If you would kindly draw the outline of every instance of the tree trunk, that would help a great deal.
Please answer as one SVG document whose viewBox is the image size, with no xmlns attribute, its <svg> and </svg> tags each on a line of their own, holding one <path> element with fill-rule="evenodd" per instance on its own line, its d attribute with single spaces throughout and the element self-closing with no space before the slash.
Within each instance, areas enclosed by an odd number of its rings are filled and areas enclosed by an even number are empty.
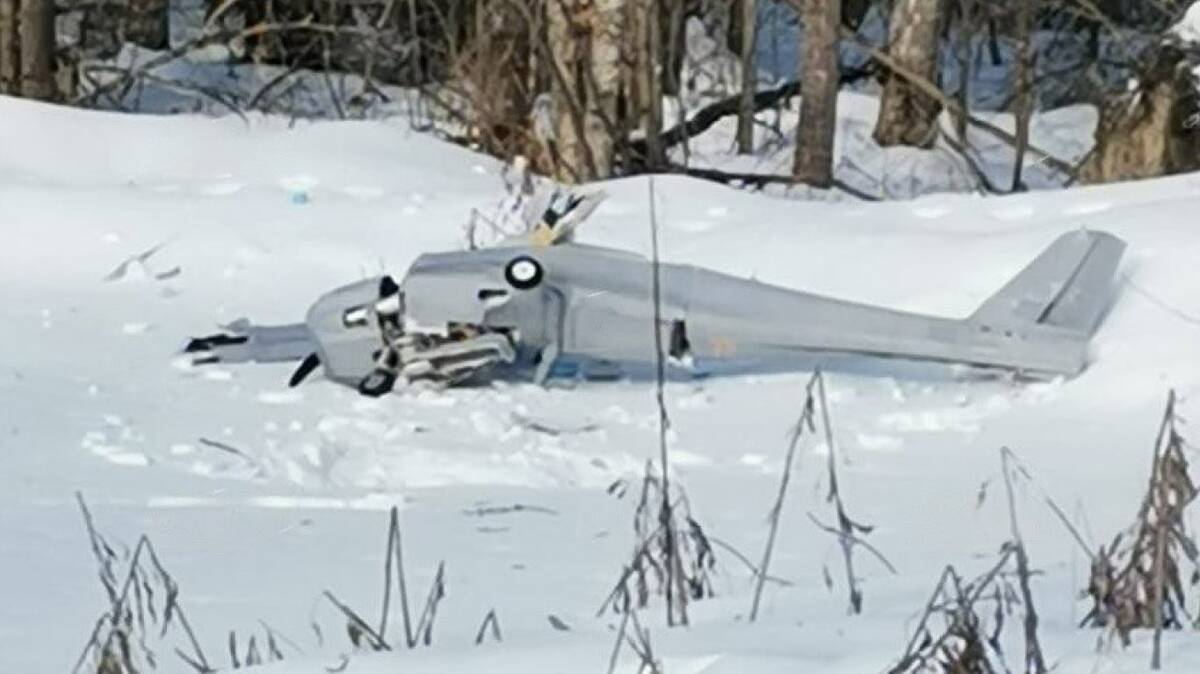
<svg viewBox="0 0 1200 674">
<path fill-rule="evenodd" d="M 1017 0 L 1018 59 L 1015 80 L 1015 101 L 1014 111 L 1016 127 L 1015 132 L 1016 141 L 1014 165 L 1011 186 L 1013 192 L 1023 191 L 1025 186 L 1022 180 L 1023 166 L 1028 145 L 1030 121 L 1033 105 L 1032 97 L 1033 49 L 1031 41 L 1031 28 L 1035 11 L 1034 0 Z"/>
<path fill-rule="evenodd" d="M 15 95 L 20 93 L 20 53 L 18 29 L 18 18 L 19 0 L 0 0 L 0 95 Z"/>
<path fill-rule="evenodd" d="M 840 76 L 838 41 L 840 25 L 840 0 L 805 0 L 802 12 L 804 29 L 803 68 L 800 76 L 802 97 L 793 174 L 797 181 L 820 187 L 830 187 L 833 183 L 833 154 L 837 118 L 836 111 Z"/>
<path fill-rule="evenodd" d="M 973 55 L 973 43 L 979 24 L 976 4 L 975 0 L 961 0 L 958 6 L 957 27 L 955 41 L 955 55 L 958 72 L 958 88 L 956 96 L 958 111 L 954 116 L 955 134 L 958 141 L 966 150 L 968 142 L 967 132 L 968 126 L 968 113 L 970 109 L 970 84 L 972 77 L 974 60 Z"/>
<path fill-rule="evenodd" d="M 662 10 L 660 14 L 661 33 L 663 49 L 661 85 L 664 96 L 679 96 L 682 92 L 682 73 L 686 50 L 685 37 L 685 28 L 686 14 L 683 0 L 659 0 Z"/>
<path fill-rule="evenodd" d="M 755 114 L 753 100 L 757 85 L 757 71 L 755 55 L 757 15 L 757 0 L 741 0 L 740 45 L 742 71 L 741 75 L 741 93 L 738 120 L 737 134 L 738 152 L 742 154 L 751 154 L 754 150 L 754 126 Z"/>
<path fill-rule="evenodd" d="M 1175 47 L 1159 47 L 1150 62 L 1137 73 L 1138 88 L 1123 95 L 1110 97 L 1101 113 L 1095 135 L 1096 145 L 1079 172 L 1083 183 L 1100 183 L 1147 178 L 1200 170 L 1200 103 L 1196 95 L 1197 82 L 1193 72 L 1197 64 L 1187 53 Z"/>
<path fill-rule="evenodd" d="M 923 93 L 903 77 L 891 72 L 887 78 L 880 103 L 880 110 L 873 136 L 880 146 L 908 145 L 928 148 L 936 138 L 936 125 L 941 106 L 936 100 Z M 890 18 L 888 55 L 908 71 L 931 82 L 936 82 L 940 0 L 897 0 Z"/>
<path fill-rule="evenodd" d="M 643 134 L 646 140 L 645 165 L 650 171 L 665 165 L 665 158 L 659 137 L 662 132 L 662 94 L 659 73 L 661 61 L 661 38 L 660 13 L 657 0 L 635 0 L 636 15 L 634 19 L 637 27 L 635 52 L 638 56 L 635 64 L 634 85 L 636 92 L 636 105 L 639 112 Z"/>
<path fill-rule="evenodd" d="M 21 95 L 28 98 L 43 100 L 54 100 L 57 94 L 56 67 L 55 5 L 49 0 L 21 0 L 18 18 L 19 26 Z"/>
</svg>

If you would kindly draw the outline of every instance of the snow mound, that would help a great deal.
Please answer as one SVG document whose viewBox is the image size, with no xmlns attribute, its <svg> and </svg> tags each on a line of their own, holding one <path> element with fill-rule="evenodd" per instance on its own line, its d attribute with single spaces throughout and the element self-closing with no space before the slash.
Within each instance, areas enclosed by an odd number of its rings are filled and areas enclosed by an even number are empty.
<svg viewBox="0 0 1200 674">
<path fill-rule="evenodd" d="M 656 412 L 648 385 L 628 382 L 545 388 L 510 384 L 450 391 L 412 389 L 371 401 L 319 379 L 288 392 L 286 366 L 193 368 L 176 360 L 184 340 L 246 315 L 264 322 L 294 321 L 326 289 L 384 271 L 400 274 L 423 251 L 462 248 L 471 210 L 494 208 L 505 185 L 498 162 L 411 132 L 404 123 L 129 116 L 56 108 L 0 97 L 0 455 L 0 659 L 6 672 L 66 671 L 105 604 L 72 495 L 83 492 L 101 529 L 129 544 L 143 531 L 153 537 L 207 652 L 223 667 L 229 631 L 254 629 L 260 618 L 299 645 L 274 672 L 319 672 L 340 662 L 344 620 L 314 609 L 313 599 L 327 587 L 370 616 L 377 610 L 387 508 L 400 507 L 411 587 L 426 587 L 442 559 L 449 575 L 432 648 L 401 656 L 412 671 L 604 671 L 616 621 L 594 613 L 635 546 L 631 526 L 642 466 L 658 454 Z M 714 599 L 694 603 L 690 630 L 667 630 L 656 599 L 644 617 L 670 671 L 877 671 L 887 668 L 943 564 L 978 569 L 1008 535 L 1005 504 L 994 494 L 980 502 L 980 485 L 995 479 L 999 446 L 1012 446 L 1062 504 L 1079 505 L 1098 543 L 1126 525 L 1136 510 L 1167 388 L 1179 391 L 1183 416 L 1198 417 L 1200 300 L 1194 213 L 1200 210 L 1200 177 L 1185 175 L 1159 180 L 992 198 L 944 194 L 888 203 L 791 201 L 675 176 L 656 177 L 663 257 L 836 297 L 949 316 L 966 316 L 1061 233 L 1083 227 L 1112 231 L 1131 244 L 1113 307 L 1093 345 L 1090 368 L 1074 380 L 1031 385 L 871 363 L 828 373 L 843 494 L 857 519 L 878 526 L 870 540 L 894 562 L 898 575 L 867 561 L 858 568 L 867 597 L 864 616 L 847 617 L 835 542 L 807 523 L 807 511 L 827 520 L 820 442 L 801 447 L 771 572 L 795 583 L 767 588 L 758 624 L 745 623 L 753 579 L 737 559 L 719 550 Z M 754 558 L 760 552 L 790 430 L 800 412 L 807 372 L 670 384 L 667 390 L 677 477 L 706 531 Z M 1044 647 L 1063 672 L 1142 671 L 1146 639 L 1127 652 L 1094 654 L 1095 634 L 1073 628 L 1084 607 L 1075 600 L 1086 564 L 1036 498 L 1021 498 L 1021 512 L 1034 564 Z M 646 179 L 607 182 L 609 198 L 577 233 L 580 241 L 649 252 Z M 1183 632 L 1166 636 L 1168 666 L 1191 672 L 1200 660 L 1200 644 Z M 472 650 L 480 619 L 495 608 L 505 641 Z M 354 657 L 349 672 L 394 671 L 396 656 Z M 1071 136 L 1074 112 L 1040 119 L 1034 129 Z M 163 671 L 188 671 L 166 651 Z"/>
</svg>

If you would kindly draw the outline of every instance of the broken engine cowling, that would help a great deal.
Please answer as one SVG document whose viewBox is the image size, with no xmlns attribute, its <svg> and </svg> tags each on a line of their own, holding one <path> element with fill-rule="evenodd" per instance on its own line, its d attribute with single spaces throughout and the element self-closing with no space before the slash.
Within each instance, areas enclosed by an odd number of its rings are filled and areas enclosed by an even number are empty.
<svg viewBox="0 0 1200 674">
<path fill-rule="evenodd" d="M 389 275 L 345 285 L 323 295 L 309 310 L 304 323 L 285 326 L 255 326 L 244 320 L 225 326 L 229 332 L 191 340 L 184 351 L 193 354 L 193 365 L 221 362 L 304 360 L 288 382 L 291 387 L 299 384 L 320 365 L 327 379 L 353 387 L 364 395 L 379 396 L 390 392 L 398 381 L 427 380 L 446 385 L 461 383 L 500 364 L 512 364 L 517 356 L 511 333 L 471 324 L 450 324 L 432 329 L 406 321 L 404 293 Z"/>
<path fill-rule="evenodd" d="M 325 295 L 313 305 L 306 317 L 306 324 L 311 333 L 327 378 L 352 385 L 363 394 L 377 396 L 390 392 L 398 380 L 414 381 L 424 379 L 446 384 L 459 383 L 497 364 L 514 362 L 516 351 L 509 335 L 475 325 L 448 325 L 437 331 L 417 327 L 405 319 L 404 293 L 389 275 L 345 286 Z"/>
</svg>

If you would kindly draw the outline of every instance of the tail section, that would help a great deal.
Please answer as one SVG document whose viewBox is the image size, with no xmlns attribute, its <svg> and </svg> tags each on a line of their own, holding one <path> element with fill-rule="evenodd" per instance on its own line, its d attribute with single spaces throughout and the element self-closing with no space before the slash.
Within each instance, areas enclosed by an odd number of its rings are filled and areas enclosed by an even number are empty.
<svg viewBox="0 0 1200 674">
<path fill-rule="evenodd" d="M 998 325 L 1041 324 L 1072 330 L 1086 336 L 1093 334 L 1110 303 L 1113 280 L 1125 247 L 1122 240 L 1108 233 L 1080 230 L 1061 236 L 1014 278 L 980 307 L 971 318 L 973 322 Z"/>
</svg>

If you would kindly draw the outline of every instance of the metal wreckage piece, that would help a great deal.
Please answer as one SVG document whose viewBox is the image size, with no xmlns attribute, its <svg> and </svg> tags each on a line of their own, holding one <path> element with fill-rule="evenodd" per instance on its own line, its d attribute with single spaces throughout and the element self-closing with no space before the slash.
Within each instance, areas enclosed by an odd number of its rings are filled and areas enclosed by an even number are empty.
<svg viewBox="0 0 1200 674">
<path fill-rule="evenodd" d="M 525 238 L 492 248 L 420 255 L 399 284 L 389 275 L 362 281 L 328 292 L 312 305 L 303 324 L 258 326 L 242 320 L 226 327 L 230 332 L 194 339 L 185 347 L 197 363 L 302 361 L 289 383 L 294 387 L 320 366 L 327 378 L 371 396 L 384 395 L 400 381 L 430 380 L 449 386 L 497 377 L 530 377 L 539 384 L 564 369 L 598 377 L 649 372 L 657 358 L 652 261 L 631 253 L 569 242 L 573 230 L 605 196 L 599 192 L 548 200 L 541 220 Z M 959 320 L 908 313 L 801 292 L 686 265 L 660 264 L 661 343 L 675 369 L 696 374 L 804 369 L 839 356 L 895 358 L 997 368 L 1032 377 L 1076 375 L 1086 367 L 1088 345 L 1111 301 L 1113 279 L 1126 244 L 1108 233 L 1081 230 L 1062 235 L 969 317 Z"/>
</svg>

